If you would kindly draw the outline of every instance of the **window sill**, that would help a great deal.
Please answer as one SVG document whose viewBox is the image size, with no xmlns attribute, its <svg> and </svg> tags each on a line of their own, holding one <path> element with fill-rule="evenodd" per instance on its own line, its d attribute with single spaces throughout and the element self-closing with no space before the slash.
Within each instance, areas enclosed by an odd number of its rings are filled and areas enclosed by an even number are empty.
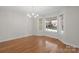
<svg viewBox="0 0 79 59">
<path fill-rule="evenodd" d="M 46 31 L 51 32 L 57 32 L 57 30 L 47 29 L 46 30 Z"/>
</svg>

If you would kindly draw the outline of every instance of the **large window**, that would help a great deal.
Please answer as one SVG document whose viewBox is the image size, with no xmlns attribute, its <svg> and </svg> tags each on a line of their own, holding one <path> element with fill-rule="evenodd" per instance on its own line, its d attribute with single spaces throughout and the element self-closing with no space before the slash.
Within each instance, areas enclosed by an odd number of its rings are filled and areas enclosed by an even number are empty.
<svg viewBox="0 0 79 59">
<path fill-rule="evenodd" d="M 59 15 L 54 17 L 40 18 L 39 21 L 39 28 L 41 31 L 45 30 L 43 31 L 53 32 L 57 32 L 58 30 L 59 33 L 63 33 L 64 31 L 64 26 L 63 22 L 64 18 L 64 14 Z"/>
<path fill-rule="evenodd" d="M 50 31 L 57 32 L 57 16 L 53 17 L 46 18 L 46 23 L 45 21 L 46 25 L 46 31 Z"/>
</svg>

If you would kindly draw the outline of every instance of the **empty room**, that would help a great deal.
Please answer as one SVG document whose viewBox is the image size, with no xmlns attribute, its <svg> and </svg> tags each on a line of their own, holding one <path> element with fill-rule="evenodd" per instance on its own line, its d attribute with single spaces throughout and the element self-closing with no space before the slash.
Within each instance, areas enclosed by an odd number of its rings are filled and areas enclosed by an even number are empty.
<svg viewBox="0 0 79 59">
<path fill-rule="evenodd" d="M 78 27 L 79 23 L 79 7 L 77 6 L 0 6 L 0 53 L 78 53 L 79 51 L 79 25 Z"/>
</svg>

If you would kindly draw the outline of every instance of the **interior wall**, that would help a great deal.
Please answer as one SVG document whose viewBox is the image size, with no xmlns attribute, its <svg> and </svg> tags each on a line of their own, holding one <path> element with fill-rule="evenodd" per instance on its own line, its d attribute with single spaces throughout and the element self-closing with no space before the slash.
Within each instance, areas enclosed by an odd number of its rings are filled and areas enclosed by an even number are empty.
<svg viewBox="0 0 79 59">
<path fill-rule="evenodd" d="M 79 32 L 78 34 L 79 30 L 79 25 L 78 27 L 79 23 L 79 7 L 73 6 L 71 7 L 66 7 L 65 12 L 65 22 L 64 20 L 65 27 L 64 25 L 65 28 L 63 37 L 63 41 L 73 46 L 78 47 L 79 47 Z"/>
<path fill-rule="evenodd" d="M 31 35 L 32 35 L 32 31 L 33 33 L 32 29 L 33 25 L 32 27 L 33 23 L 33 20 L 30 18 L 26 17 L 26 14 L 20 13 L 21 12 L 17 12 L 10 10 L 5 9 L 7 10 L 2 9 L 4 10 L 0 10 L 0 41 L 5 41 L 11 39 L 13 39 L 17 37 L 17 38 L 20 37 Z"/>
</svg>

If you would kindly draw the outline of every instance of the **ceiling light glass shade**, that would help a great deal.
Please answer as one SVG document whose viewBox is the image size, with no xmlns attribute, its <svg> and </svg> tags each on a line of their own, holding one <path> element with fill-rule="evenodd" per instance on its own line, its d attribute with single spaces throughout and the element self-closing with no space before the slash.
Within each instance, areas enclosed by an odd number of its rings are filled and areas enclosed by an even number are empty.
<svg viewBox="0 0 79 59">
<path fill-rule="evenodd" d="M 32 13 L 33 16 L 36 14 Z"/>
<path fill-rule="evenodd" d="M 35 17 L 35 18 L 39 16 L 38 13 Z"/>
<path fill-rule="evenodd" d="M 34 17 L 35 18 L 39 16 L 39 14 L 31 13 L 33 14 L 27 14 L 27 17 L 32 18 L 30 17 Z"/>
<path fill-rule="evenodd" d="M 37 16 L 39 16 L 38 13 Z"/>
<path fill-rule="evenodd" d="M 33 17 L 29 14 L 26 15 L 30 18 Z"/>
</svg>

